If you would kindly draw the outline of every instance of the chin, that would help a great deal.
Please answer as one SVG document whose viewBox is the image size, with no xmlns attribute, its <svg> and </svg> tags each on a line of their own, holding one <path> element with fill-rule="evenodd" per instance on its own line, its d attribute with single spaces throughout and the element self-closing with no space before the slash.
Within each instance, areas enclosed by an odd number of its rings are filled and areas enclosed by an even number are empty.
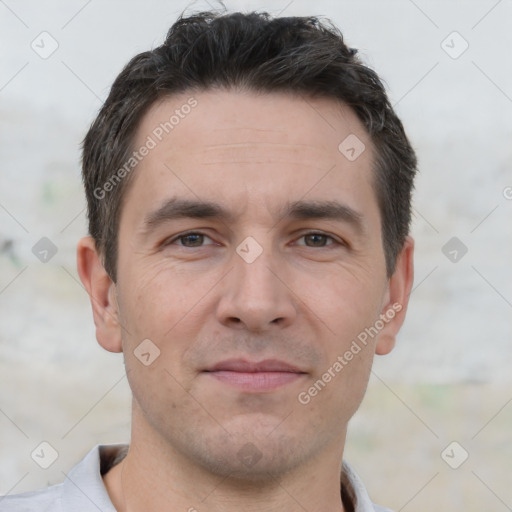
<svg viewBox="0 0 512 512">
<path fill-rule="evenodd" d="M 240 485 L 243 482 L 253 483 L 257 482 L 266 483 L 277 479 L 304 463 L 308 459 L 307 452 L 315 453 L 315 447 L 309 447 L 305 439 L 296 437 L 282 432 L 278 435 L 269 435 L 266 430 L 263 435 L 249 434 L 245 432 L 229 434 L 225 431 L 219 435 L 201 436 L 201 442 L 196 438 L 192 445 L 188 445 L 188 455 L 209 472 L 217 476 L 237 481 Z"/>
</svg>

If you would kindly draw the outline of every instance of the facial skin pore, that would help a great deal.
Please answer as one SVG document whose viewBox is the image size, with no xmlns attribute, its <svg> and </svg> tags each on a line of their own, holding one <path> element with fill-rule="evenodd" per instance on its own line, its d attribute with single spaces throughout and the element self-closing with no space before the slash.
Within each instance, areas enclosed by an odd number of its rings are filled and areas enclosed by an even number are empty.
<svg viewBox="0 0 512 512">
<path fill-rule="evenodd" d="M 133 397 L 132 439 L 128 456 L 103 477 L 112 500 L 118 511 L 263 511 L 341 511 L 340 470 L 348 421 L 360 405 L 367 386 L 374 354 L 388 354 L 403 323 L 412 282 L 413 241 L 408 237 L 391 278 L 386 275 L 380 216 L 374 185 L 372 141 L 354 112 L 330 99 L 236 91 L 214 90 L 176 95 L 155 104 L 141 121 L 134 146 L 140 147 L 152 132 L 193 95 L 198 105 L 138 163 L 123 202 L 118 239 L 117 284 L 108 279 L 90 236 L 79 241 L 77 270 L 91 297 L 98 341 L 106 350 L 123 353 Z M 313 385 L 363 331 L 397 304 L 402 308 L 306 406 L 296 398 Z M 260 372 L 258 376 L 224 368 L 241 362 L 291 367 L 286 371 Z M 352 162 L 337 147 L 353 133 L 367 148 Z M 151 340 L 161 353 L 150 365 L 143 365 L 134 352 L 143 340 Z M 215 203 L 221 208 L 190 206 L 182 201 Z M 226 216 L 211 216 L 222 208 Z"/>
</svg>

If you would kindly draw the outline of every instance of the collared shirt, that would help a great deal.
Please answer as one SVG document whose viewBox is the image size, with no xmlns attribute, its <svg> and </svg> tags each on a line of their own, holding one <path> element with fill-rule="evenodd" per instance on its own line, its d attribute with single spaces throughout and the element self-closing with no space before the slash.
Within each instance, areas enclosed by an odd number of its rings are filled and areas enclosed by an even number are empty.
<svg viewBox="0 0 512 512">
<path fill-rule="evenodd" d="M 64 482 L 41 490 L 28 492 L 16 495 L 8 495 L 0 498 L 0 512 L 116 512 L 103 481 L 102 476 L 114 465 L 119 462 L 128 445 L 97 445 L 68 473 Z M 357 501 L 355 512 L 391 512 L 390 510 L 373 504 L 362 482 L 355 472 L 347 463 L 343 461 L 343 469 L 353 489 Z"/>
</svg>

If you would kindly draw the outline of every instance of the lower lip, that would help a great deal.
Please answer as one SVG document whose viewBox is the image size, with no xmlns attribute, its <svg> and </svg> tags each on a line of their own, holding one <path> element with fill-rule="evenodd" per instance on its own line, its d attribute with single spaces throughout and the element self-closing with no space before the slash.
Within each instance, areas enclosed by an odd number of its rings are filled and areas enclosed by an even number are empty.
<svg viewBox="0 0 512 512">
<path fill-rule="evenodd" d="M 216 379 L 245 391 L 254 392 L 272 391 L 284 385 L 294 382 L 304 375 L 303 373 L 287 372 L 250 372 L 218 371 L 206 372 Z"/>
</svg>

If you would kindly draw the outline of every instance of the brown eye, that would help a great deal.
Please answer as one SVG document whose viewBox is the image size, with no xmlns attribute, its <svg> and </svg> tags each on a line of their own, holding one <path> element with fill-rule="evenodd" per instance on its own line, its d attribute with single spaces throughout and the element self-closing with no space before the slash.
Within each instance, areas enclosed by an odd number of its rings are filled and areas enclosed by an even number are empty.
<svg viewBox="0 0 512 512">
<path fill-rule="evenodd" d="M 182 243 L 176 244 L 181 247 L 194 248 L 198 248 L 206 245 L 203 242 L 207 239 L 211 240 L 208 236 L 202 233 L 198 232 L 189 232 L 177 236 L 165 243 L 164 245 L 174 245 L 178 240 Z M 206 244 L 207 246 L 211 244 Z"/>
<path fill-rule="evenodd" d="M 197 233 L 193 233 L 191 234 L 185 235 L 181 237 L 179 237 L 179 240 L 181 240 L 185 246 L 190 247 L 190 246 L 195 247 L 201 246 L 203 241 L 204 241 L 204 235 Z"/>
<path fill-rule="evenodd" d="M 307 242 L 304 245 L 308 247 L 319 248 L 330 246 L 338 243 L 334 238 L 328 235 L 322 233 L 316 232 L 306 233 L 300 238 L 303 239 Z M 329 239 L 332 243 L 326 243 Z M 303 245 L 302 243 L 298 245 Z"/>
</svg>

